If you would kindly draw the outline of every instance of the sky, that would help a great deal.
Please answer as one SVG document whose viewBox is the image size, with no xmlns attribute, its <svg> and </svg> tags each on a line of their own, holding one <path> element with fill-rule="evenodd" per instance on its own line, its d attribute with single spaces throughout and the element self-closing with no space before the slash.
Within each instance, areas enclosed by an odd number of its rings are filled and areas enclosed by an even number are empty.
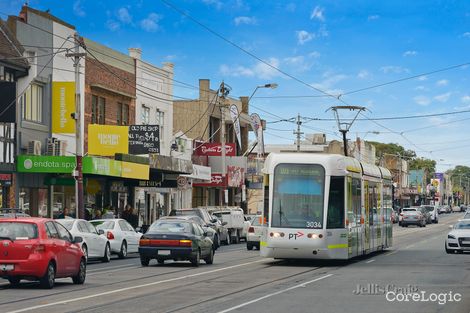
<svg viewBox="0 0 470 313">
<path fill-rule="evenodd" d="M 217 89 L 222 80 L 231 87 L 230 97 L 250 96 L 258 86 L 277 82 L 277 89 L 258 88 L 250 103 L 250 113 L 257 113 L 268 122 L 264 140 L 267 144 L 294 143 L 295 137 L 293 130 L 298 126 L 292 121 L 299 113 L 302 118 L 301 131 L 305 133 L 327 133 L 327 140 L 340 139 L 340 134 L 330 107 L 349 105 L 365 107 L 349 130 L 348 139 L 358 136 L 366 140 L 397 143 L 416 152 L 419 156 L 437 160 L 437 171 L 444 171 L 457 165 L 470 166 L 470 135 L 466 133 L 470 118 L 470 1 L 434 0 L 398 1 L 312 1 L 176 0 L 105 1 L 93 0 L 29 0 L 29 6 L 41 10 L 49 9 L 51 14 L 75 26 L 80 35 L 102 43 L 125 54 L 130 47 L 141 47 L 144 60 L 159 66 L 164 62 L 173 62 L 175 66 L 175 96 L 195 99 L 198 95 L 198 79 L 211 79 L 211 89 Z M 6 14 L 18 14 L 24 1 L 0 0 L 0 17 L 6 20 Z M 340 117 L 348 118 L 355 112 L 340 110 Z M 407 119 L 402 117 L 418 116 L 451 113 L 449 114 Z M 394 117 L 398 119 L 374 120 L 370 119 Z"/>
</svg>

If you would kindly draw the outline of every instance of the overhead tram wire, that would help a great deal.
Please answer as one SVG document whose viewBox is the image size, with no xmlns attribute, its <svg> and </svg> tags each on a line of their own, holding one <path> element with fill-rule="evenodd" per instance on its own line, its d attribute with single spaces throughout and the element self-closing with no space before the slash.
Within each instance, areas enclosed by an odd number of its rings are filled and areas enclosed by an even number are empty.
<svg viewBox="0 0 470 313">
<path fill-rule="evenodd" d="M 317 91 L 325 95 L 335 99 L 346 104 L 338 95 L 334 95 L 315 87 L 308 83 L 292 75 L 265 61 L 261 58 L 220 34 L 207 26 L 190 15 L 184 11 L 175 6 L 174 4 L 167 0 L 159 0 L 177 12 L 181 15 L 186 17 L 198 25 L 222 40 L 238 49 L 253 58 L 282 74 L 309 88 Z"/>
<path fill-rule="evenodd" d="M 17 94 L 14 100 L 9 104 L 1 111 L 0 112 L 0 117 L 8 111 L 12 106 L 16 104 L 20 97 L 27 91 L 34 79 L 32 79 L 28 84 L 21 92 Z M 60 52 L 58 50 L 56 53 L 52 55 L 47 63 L 42 66 L 41 70 L 36 74 L 35 78 L 41 75 L 41 74 L 48 65 L 52 62 L 54 57 Z M 64 44 L 68 41 L 68 38 L 65 38 L 60 48 L 61 49 L 62 49 Z"/>
</svg>

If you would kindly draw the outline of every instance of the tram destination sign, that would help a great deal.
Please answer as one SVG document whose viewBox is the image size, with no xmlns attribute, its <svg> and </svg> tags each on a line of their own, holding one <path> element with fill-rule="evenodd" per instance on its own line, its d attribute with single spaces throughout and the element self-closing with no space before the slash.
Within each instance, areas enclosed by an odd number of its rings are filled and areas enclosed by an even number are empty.
<svg viewBox="0 0 470 313">
<path fill-rule="evenodd" d="M 129 125 L 129 154 L 141 154 L 160 153 L 159 125 Z"/>
</svg>

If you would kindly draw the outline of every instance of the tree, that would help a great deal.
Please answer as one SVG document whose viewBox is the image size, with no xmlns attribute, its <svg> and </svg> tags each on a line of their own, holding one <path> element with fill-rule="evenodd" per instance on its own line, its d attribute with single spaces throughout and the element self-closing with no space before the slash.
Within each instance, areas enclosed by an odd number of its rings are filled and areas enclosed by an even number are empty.
<svg viewBox="0 0 470 313">
<path fill-rule="evenodd" d="M 419 158 L 415 158 L 411 160 L 410 159 L 409 165 L 410 169 L 415 170 L 423 169 L 427 172 L 428 176 L 429 177 L 430 177 L 434 176 L 436 164 L 436 162 L 437 161 L 429 159 L 420 157 Z"/>
<path fill-rule="evenodd" d="M 398 144 L 394 143 L 383 143 L 371 141 L 367 142 L 375 146 L 376 150 L 376 156 L 379 158 L 383 157 L 384 154 L 398 155 L 405 159 L 412 159 L 416 157 L 416 155 L 415 151 L 411 150 L 407 150 L 402 146 Z"/>
</svg>

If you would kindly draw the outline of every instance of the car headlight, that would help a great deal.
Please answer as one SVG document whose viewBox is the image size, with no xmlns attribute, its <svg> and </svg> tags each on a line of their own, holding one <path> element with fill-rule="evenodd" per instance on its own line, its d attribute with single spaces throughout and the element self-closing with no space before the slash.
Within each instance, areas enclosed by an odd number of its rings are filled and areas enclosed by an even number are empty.
<svg viewBox="0 0 470 313">
<path fill-rule="evenodd" d="M 448 234 L 448 239 L 456 239 L 456 237 L 454 235 Z"/>
</svg>

